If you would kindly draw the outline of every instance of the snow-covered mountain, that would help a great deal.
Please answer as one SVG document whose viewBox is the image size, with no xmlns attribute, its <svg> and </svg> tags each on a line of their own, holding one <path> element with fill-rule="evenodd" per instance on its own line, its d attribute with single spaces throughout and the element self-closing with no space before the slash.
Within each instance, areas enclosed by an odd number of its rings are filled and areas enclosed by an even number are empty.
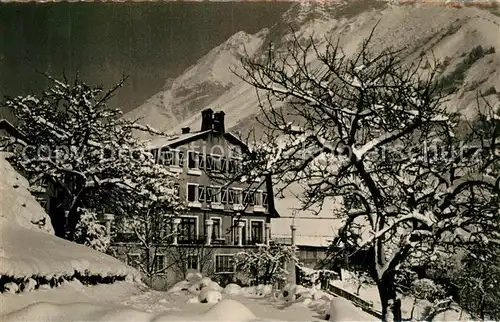
<svg viewBox="0 0 500 322">
<path fill-rule="evenodd" d="M 448 103 L 451 109 L 457 109 L 467 113 L 475 100 L 476 90 L 486 91 L 493 86 L 500 92 L 500 9 L 493 7 L 456 5 L 436 5 L 436 2 L 418 1 L 406 4 L 377 0 L 301 2 L 291 7 L 274 26 L 252 35 L 240 31 L 225 42 L 211 51 L 176 79 L 168 80 L 163 91 L 156 94 L 140 106 L 125 115 L 128 119 L 139 119 L 143 123 L 168 132 L 178 131 L 181 127 L 190 126 L 197 130 L 201 110 L 208 107 L 226 112 L 226 126 L 243 130 L 256 124 L 255 117 L 259 112 L 257 96 L 254 89 L 232 72 L 241 73 L 239 63 L 242 55 L 261 55 L 271 42 L 276 50 L 285 50 L 288 42 L 284 39 L 294 30 L 300 40 L 312 36 L 321 47 L 325 45 L 324 37 L 339 38 L 345 52 L 352 53 L 378 22 L 375 37 L 372 44 L 377 48 L 406 46 L 409 50 L 408 61 L 418 58 L 421 53 L 432 54 L 439 60 L 446 60 L 448 64 L 444 74 L 455 72 L 456 67 L 474 47 L 480 46 L 484 49 L 495 48 L 495 52 L 488 53 L 464 71 L 464 79 L 458 91 Z M 497 99 L 499 95 L 493 92 L 492 97 Z M 318 62 L 310 61 L 312 66 Z"/>
</svg>

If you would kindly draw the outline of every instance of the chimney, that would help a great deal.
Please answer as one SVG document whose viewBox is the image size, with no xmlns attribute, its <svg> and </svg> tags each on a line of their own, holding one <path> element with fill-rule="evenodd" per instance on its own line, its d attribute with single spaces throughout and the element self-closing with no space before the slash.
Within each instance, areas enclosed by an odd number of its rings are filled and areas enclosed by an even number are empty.
<svg viewBox="0 0 500 322">
<path fill-rule="evenodd" d="M 222 111 L 218 112 L 217 111 L 214 115 L 214 130 L 219 133 L 223 134 L 225 132 L 224 117 L 225 113 Z"/>
<path fill-rule="evenodd" d="M 190 133 L 190 127 L 183 127 L 182 130 L 182 134 L 186 134 Z"/>
<path fill-rule="evenodd" d="M 209 108 L 202 111 L 202 118 L 201 131 L 211 130 L 213 127 L 213 110 Z"/>
</svg>

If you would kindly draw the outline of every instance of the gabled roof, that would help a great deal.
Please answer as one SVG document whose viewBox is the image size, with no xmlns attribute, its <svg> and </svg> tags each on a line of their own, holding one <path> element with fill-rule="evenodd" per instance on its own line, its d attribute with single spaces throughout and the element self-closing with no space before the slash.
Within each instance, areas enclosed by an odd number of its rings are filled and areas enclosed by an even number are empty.
<svg viewBox="0 0 500 322">
<path fill-rule="evenodd" d="M 0 122 L 0 130 L 5 130 L 8 134 L 17 139 L 19 139 L 25 141 L 26 141 L 26 136 L 20 131 L 11 123 L 5 119 L 1 119 Z"/>
<path fill-rule="evenodd" d="M 174 148 L 187 143 L 203 138 L 207 137 L 211 133 L 217 133 L 212 128 L 211 130 L 201 131 L 181 134 L 171 137 L 160 136 L 153 139 L 148 143 L 148 147 L 152 149 L 157 149 L 167 147 Z M 227 140 L 231 143 L 239 146 L 246 151 L 248 147 L 244 142 L 232 133 L 225 132 L 227 133 L 222 134 L 226 140 Z"/>
</svg>

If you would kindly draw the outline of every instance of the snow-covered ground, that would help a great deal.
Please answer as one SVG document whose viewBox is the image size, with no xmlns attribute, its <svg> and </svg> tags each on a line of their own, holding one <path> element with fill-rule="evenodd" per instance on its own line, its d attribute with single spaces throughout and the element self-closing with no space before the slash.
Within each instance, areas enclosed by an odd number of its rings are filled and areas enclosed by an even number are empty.
<svg viewBox="0 0 500 322">
<path fill-rule="evenodd" d="M 76 282 L 70 282 L 58 288 L 17 294 L 0 294 L 0 321 L 4 322 L 25 321 L 160 321 L 193 321 L 197 320 L 216 321 L 324 321 L 324 315 L 320 314 L 314 310 L 314 301 L 300 302 L 287 305 L 271 296 L 261 297 L 246 295 L 223 295 L 222 301 L 216 304 L 193 303 L 192 299 L 197 297 L 185 291 L 170 293 L 151 290 L 143 286 L 126 282 L 120 282 L 110 285 L 84 286 Z M 346 300 L 340 298 L 336 298 L 339 302 L 337 318 L 343 321 L 374 321 L 374 317 L 362 311 Z"/>
<path fill-rule="evenodd" d="M 6 159 L 7 154 L 0 152 L 0 275 L 18 279 L 37 277 L 43 277 L 49 281 L 54 278 L 69 277 L 77 273 L 84 276 L 97 275 L 104 277 L 108 276 L 137 278 L 139 276 L 137 271 L 121 262 L 117 259 L 84 246 L 54 236 L 49 216 L 45 212 L 28 190 L 29 184 L 27 180 L 18 173 L 14 169 Z"/>
<path fill-rule="evenodd" d="M 409 296 L 403 296 L 401 302 L 402 304 L 401 309 L 403 318 L 409 318 L 413 309 L 413 317 L 417 317 L 422 316 L 426 306 L 431 304 L 429 302 L 422 300 L 417 300 L 416 303 L 414 298 Z M 364 284 L 359 289 L 359 297 L 368 302 L 372 303 L 375 310 L 381 311 L 381 304 L 379 294 L 376 285 Z M 331 280 L 331 284 L 355 295 L 359 285 L 355 278 L 347 271 L 343 270 L 342 275 L 344 280 Z M 454 305 L 452 308 L 440 314 L 434 319 L 438 321 L 457 321 L 470 320 L 473 318 L 466 312 L 461 312 L 459 308 Z"/>
</svg>

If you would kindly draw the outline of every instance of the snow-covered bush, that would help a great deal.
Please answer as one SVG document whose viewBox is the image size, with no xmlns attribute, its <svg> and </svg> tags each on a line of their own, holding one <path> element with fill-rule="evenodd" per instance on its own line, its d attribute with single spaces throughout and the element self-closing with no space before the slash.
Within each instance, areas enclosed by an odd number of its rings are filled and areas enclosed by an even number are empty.
<svg viewBox="0 0 500 322">
<path fill-rule="evenodd" d="M 412 291 L 413 295 L 417 298 L 426 300 L 432 302 L 436 300 L 444 298 L 446 292 L 442 286 L 427 278 L 418 279 L 413 282 L 412 287 Z"/>
<path fill-rule="evenodd" d="M 107 235 L 106 227 L 100 223 L 98 216 L 96 213 L 88 209 L 78 209 L 78 211 L 81 211 L 80 219 L 76 227 L 75 236 L 75 241 L 81 244 L 83 244 L 98 251 L 105 252 L 108 248 L 110 244 L 110 236 Z"/>
<path fill-rule="evenodd" d="M 305 267 L 298 266 L 302 274 L 301 279 L 301 285 L 308 287 L 320 287 L 323 285 L 327 285 L 329 281 L 333 279 L 338 278 L 338 273 L 334 271 L 326 269 L 312 269 Z"/>
<path fill-rule="evenodd" d="M 237 253 L 235 257 L 235 262 L 237 270 L 247 273 L 250 277 L 254 279 L 257 284 L 273 284 L 277 282 L 286 280 L 288 272 L 285 268 L 287 263 L 292 263 L 296 264 L 299 262 L 296 251 L 297 251 L 296 247 L 284 245 L 259 245 L 257 249 L 253 251 L 243 252 Z"/>
</svg>

